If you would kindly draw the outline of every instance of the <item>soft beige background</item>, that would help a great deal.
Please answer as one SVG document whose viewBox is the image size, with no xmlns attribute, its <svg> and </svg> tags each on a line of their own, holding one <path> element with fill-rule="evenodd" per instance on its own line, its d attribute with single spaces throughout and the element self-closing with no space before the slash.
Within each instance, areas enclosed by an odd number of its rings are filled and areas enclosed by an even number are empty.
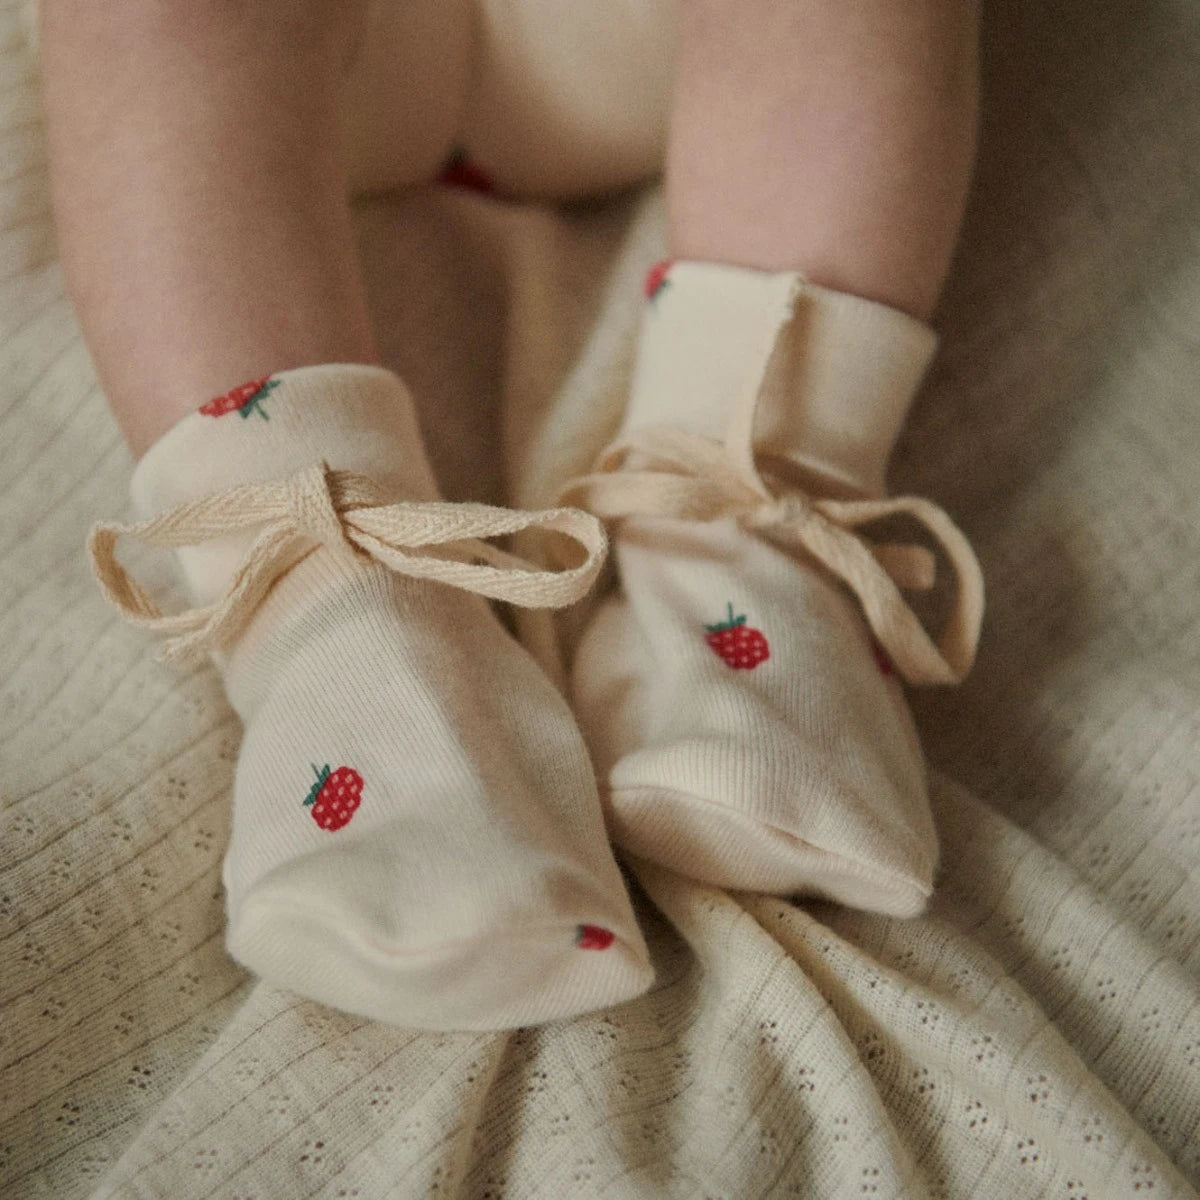
<svg viewBox="0 0 1200 1200">
<path fill-rule="evenodd" d="M 960 259 L 939 317 L 944 347 L 901 446 L 893 482 L 943 503 L 971 534 L 990 581 L 991 605 L 979 666 L 965 689 L 918 698 L 943 842 L 944 874 L 930 915 L 908 923 L 707 890 L 644 869 L 640 900 L 660 979 L 640 1001 L 568 1024 L 498 1036 L 418 1035 L 345 1017 L 247 980 L 224 955 L 218 874 L 238 731 L 209 669 L 175 677 L 99 601 L 80 549 L 90 520 L 123 511 L 130 463 L 96 389 L 54 265 L 32 62 L 13 0 L 0 0 L 0 1179 L 4 1197 L 588 1197 L 1195 1197 L 1200 1176 L 1200 7 L 1178 0 L 996 2 L 987 14 L 984 150 Z M 362 240 L 387 353 L 423 399 L 430 440 L 451 493 L 537 498 L 588 458 L 615 419 L 629 366 L 642 270 L 661 253 L 659 211 L 653 194 L 567 215 L 500 206 L 471 195 L 424 192 L 363 207 Z"/>
</svg>

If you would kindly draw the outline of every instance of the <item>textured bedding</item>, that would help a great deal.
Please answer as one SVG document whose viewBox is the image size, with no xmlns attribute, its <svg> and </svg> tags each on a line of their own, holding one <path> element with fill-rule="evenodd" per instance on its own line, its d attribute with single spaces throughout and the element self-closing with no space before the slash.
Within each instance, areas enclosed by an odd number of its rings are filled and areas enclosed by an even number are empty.
<svg viewBox="0 0 1200 1200">
<path fill-rule="evenodd" d="M 220 873 L 239 730 L 210 668 L 174 674 L 100 600 L 81 548 L 91 520 L 124 514 L 131 462 L 100 396 L 54 261 L 34 64 L 17 4 L 1 0 L 0 22 L 0 1195 L 7 1197 L 475 1197 L 928 1197 L 1194 1197 L 1200 1187 L 1200 6 L 1180 0 L 997 2 L 985 17 L 985 112 L 980 165 L 960 255 L 936 321 L 943 343 L 893 463 L 892 489 L 935 498 L 969 533 L 990 583 L 990 605 L 977 669 L 961 690 L 916 694 L 943 852 L 937 891 L 927 916 L 896 922 L 822 904 L 716 891 L 631 860 L 627 864 L 658 976 L 647 996 L 584 1019 L 496 1035 L 421 1034 L 348 1017 L 249 979 L 224 953 Z M 644 270 L 662 254 L 662 214 L 656 189 L 557 212 L 438 187 L 360 203 L 361 247 L 385 356 L 420 397 L 428 440 L 448 495 L 533 506 L 588 463 L 616 424 L 629 378 Z M 572 643 L 572 619 L 522 623 L 522 634 L 552 672 Z"/>
</svg>

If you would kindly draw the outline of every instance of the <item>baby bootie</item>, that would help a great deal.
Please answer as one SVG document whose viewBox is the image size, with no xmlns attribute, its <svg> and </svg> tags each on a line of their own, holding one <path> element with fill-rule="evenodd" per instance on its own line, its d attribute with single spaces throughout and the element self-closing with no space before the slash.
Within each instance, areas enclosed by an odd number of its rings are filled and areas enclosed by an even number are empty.
<svg viewBox="0 0 1200 1200">
<path fill-rule="evenodd" d="M 931 892 L 937 852 L 922 755 L 900 682 L 947 683 L 961 679 L 973 659 L 982 609 L 982 580 L 968 544 L 942 511 L 918 498 L 884 499 L 884 472 L 895 438 L 936 343 L 926 326 L 887 307 L 809 285 L 799 276 L 680 261 L 652 271 L 632 394 L 621 432 L 591 475 L 570 484 L 562 497 L 611 520 L 618 583 L 579 641 L 571 678 L 575 709 L 598 766 L 611 833 L 622 848 L 688 876 L 733 889 L 816 896 L 891 915 L 916 915 Z M 925 525 L 959 574 L 955 608 L 936 646 L 900 594 L 933 584 L 934 554 L 924 546 L 871 545 L 862 527 L 898 515 Z"/>
<path fill-rule="evenodd" d="M 98 525 L 89 541 L 96 573 L 108 597 L 135 623 L 169 636 L 164 657 L 182 662 L 212 651 L 245 729 L 234 787 L 231 839 L 224 865 L 230 955 L 263 978 L 349 1012 L 417 1028 L 491 1030 L 554 1020 L 625 1001 L 648 988 L 653 971 L 605 831 L 590 761 L 566 703 L 498 621 L 484 597 L 546 607 L 570 603 L 591 585 L 606 549 L 596 518 L 570 509 L 531 513 L 439 501 L 406 388 L 381 367 L 340 365 L 297 370 L 250 382 L 180 421 L 140 462 L 131 481 L 135 507 L 149 518 L 136 526 Z M 165 616 L 115 559 L 114 546 L 120 536 L 174 549 L 195 609 Z M 578 564 L 556 572 L 538 571 L 482 540 L 535 526 L 579 542 Z"/>
</svg>

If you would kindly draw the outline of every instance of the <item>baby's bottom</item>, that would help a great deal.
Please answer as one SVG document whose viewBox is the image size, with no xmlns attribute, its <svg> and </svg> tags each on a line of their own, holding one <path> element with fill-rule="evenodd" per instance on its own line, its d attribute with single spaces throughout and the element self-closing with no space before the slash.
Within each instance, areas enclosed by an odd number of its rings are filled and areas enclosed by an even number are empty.
<svg viewBox="0 0 1200 1200">
<path fill-rule="evenodd" d="M 391 0 L 264 0 L 234 7 L 219 0 L 132 0 L 115 7 L 84 0 L 42 0 L 42 50 L 52 180 L 64 270 L 102 384 L 131 447 L 139 454 L 203 398 L 268 371 L 332 361 L 373 362 L 376 355 L 354 248 L 347 191 L 431 178 L 448 151 L 461 141 L 498 182 L 519 194 L 549 195 L 619 186 L 649 173 L 665 146 L 669 255 L 775 270 L 798 269 L 814 281 L 927 317 L 943 281 L 961 216 L 974 143 L 976 73 L 973 0 L 744 0 L 732 18 L 725 0 L 678 0 L 673 80 L 668 79 L 673 13 L 664 3 L 612 5 L 540 17 L 547 0 L 485 6 L 468 23 L 463 3 L 403 5 Z M 539 54 L 521 57 L 526 27 L 535 32 Z"/>
</svg>

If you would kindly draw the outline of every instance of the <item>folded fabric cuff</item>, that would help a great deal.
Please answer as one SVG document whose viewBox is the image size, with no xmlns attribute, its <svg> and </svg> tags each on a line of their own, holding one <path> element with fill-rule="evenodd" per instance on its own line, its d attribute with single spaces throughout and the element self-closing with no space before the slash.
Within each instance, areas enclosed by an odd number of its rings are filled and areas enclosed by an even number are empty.
<svg viewBox="0 0 1200 1200">
<path fill-rule="evenodd" d="M 404 383 L 392 372 L 374 365 L 332 364 L 280 372 L 206 402 L 199 410 L 182 419 L 151 447 L 135 469 L 130 484 L 133 506 L 139 520 L 241 484 L 271 482 L 318 463 L 368 476 L 388 499 L 437 500 L 437 488 L 424 453 L 412 399 Z M 221 593 L 254 534 L 241 533 L 177 551 L 179 562 L 192 603 L 209 603 Z"/>
<path fill-rule="evenodd" d="M 623 423 L 623 432 L 650 425 L 670 424 L 725 442 L 736 456 L 749 452 L 760 465 L 768 458 L 784 459 L 830 494 L 884 495 L 887 463 L 908 409 L 936 349 L 936 335 L 924 323 L 885 305 L 810 284 L 794 272 L 770 273 L 719 264 L 678 261 L 661 278 L 646 307 L 630 404 Z"/>
</svg>

